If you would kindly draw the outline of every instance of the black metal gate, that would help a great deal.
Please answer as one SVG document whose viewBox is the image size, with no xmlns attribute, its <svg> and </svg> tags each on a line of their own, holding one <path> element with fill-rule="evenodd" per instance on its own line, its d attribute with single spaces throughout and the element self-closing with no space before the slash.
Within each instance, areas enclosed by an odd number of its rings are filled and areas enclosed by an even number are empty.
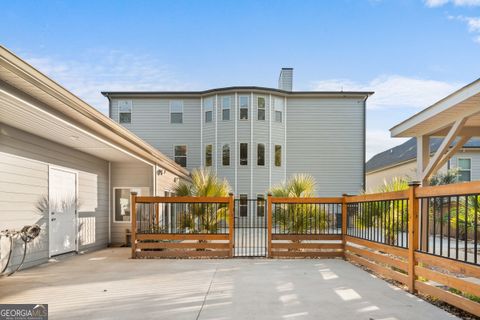
<svg viewBox="0 0 480 320">
<path fill-rule="evenodd" d="M 268 240 L 267 229 L 267 202 L 265 198 L 249 199 L 240 196 L 240 199 L 235 199 L 234 214 L 234 257 L 267 257 L 267 244 Z"/>
</svg>

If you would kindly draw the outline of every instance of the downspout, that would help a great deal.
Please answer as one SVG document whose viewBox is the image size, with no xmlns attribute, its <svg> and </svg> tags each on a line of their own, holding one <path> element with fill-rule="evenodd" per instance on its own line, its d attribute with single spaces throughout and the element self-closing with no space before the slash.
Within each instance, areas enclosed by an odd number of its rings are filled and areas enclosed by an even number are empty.
<svg viewBox="0 0 480 320">
<path fill-rule="evenodd" d="M 362 188 L 363 186 L 363 191 L 366 191 L 366 100 L 368 99 L 368 95 L 364 98 L 363 103 L 363 151 L 363 183 Z"/>
</svg>

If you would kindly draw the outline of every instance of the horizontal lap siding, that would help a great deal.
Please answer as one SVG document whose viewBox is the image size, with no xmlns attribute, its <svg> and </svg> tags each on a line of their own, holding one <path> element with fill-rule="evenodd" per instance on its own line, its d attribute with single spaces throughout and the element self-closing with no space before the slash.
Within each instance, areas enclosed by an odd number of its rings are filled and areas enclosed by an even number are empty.
<svg viewBox="0 0 480 320">
<path fill-rule="evenodd" d="M 253 192 L 252 197 L 256 197 L 257 194 L 266 194 L 270 188 L 269 183 L 269 128 L 270 114 L 269 95 L 262 95 L 254 94 L 253 108 L 253 142 L 254 140 L 252 157 L 253 173 Z M 258 100 L 259 96 L 265 98 L 265 121 L 258 120 Z M 257 166 L 258 152 L 258 144 L 261 143 L 265 145 L 265 166 Z"/>
<path fill-rule="evenodd" d="M 169 104 L 171 99 L 148 98 L 142 99 L 136 98 L 134 99 L 112 99 L 111 105 L 112 111 L 112 118 L 118 122 L 118 100 L 132 100 L 132 124 L 122 124 L 122 125 L 150 144 L 158 149 L 167 156 L 174 159 L 174 145 L 187 145 L 187 168 L 190 170 L 200 166 L 200 99 L 182 99 L 184 103 L 183 124 L 171 124 Z"/>
<path fill-rule="evenodd" d="M 28 248 L 25 267 L 32 266 L 48 260 L 48 212 L 41 213 L 36 207 L 42 198 L 48 198 L 48 171 L 49 165 L 65 167 L 78 173 L 79 231 L 79 249 L 84 250 L 105 247 L 108 241 L 108 162 L 48 140 L 40 138 L 20 130 L 0 124 L 0 209 L 0 229 L 19 229 L 25 225 L 38 224 L 43 228 L 39 237 Z M 22 253 L 18 245 L 13 257 L 14 266 L 20 262 Z M 2 257 L 8 252 L 9 246 L 4 239 L 0 246 Z"/>
<path fill-rule="evenodd" d="M 338 196 L 344 193 L 356 194 L 362 190 L 364 165 L 363 161 L 365 152 L 364 141 L 364 101 L 355 99 L 288 99 L 287 118 L 287 161 L 288 175 L 301 172 L 309 172 L 314 176 L 317 182 L 317 193 L 321 196 Z"/>
<path fill-rule="evenodd" d="M 145 196 L 152 195 L 153 189 L 153 169 L 150 165 L 142 163 L 111 163 L 111 182 L 112 188 L 119 187 L 132 188 L 134 187 L 139 188 L 149 188 L 148 194 L 141 194 Z M 126 229 L 131 229 L 131 223 L 114 222 L 114 194 L 112 189 L 112 216 L 111 223 L 112 223 L 111 232 L 111 242 L 115 244 L 124 244 L 126 239 Z"/>
</svg>

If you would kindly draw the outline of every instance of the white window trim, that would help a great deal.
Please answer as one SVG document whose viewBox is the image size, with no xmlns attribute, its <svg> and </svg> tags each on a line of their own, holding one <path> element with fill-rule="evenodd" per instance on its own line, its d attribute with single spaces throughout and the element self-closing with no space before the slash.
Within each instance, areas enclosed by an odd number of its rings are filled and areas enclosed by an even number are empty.
<svg viewBox="0 0 480 320">
<path fill-rule="evenodd" d="M 267 161 L 266 156 L 266 143 L 260 142 L 259 142 L 255 145 L 257 145 L 256 152 L 256 167 L 261 168 L 266 168 Z M 264 165 L 258 165 L 258 147 L 261 143 L 264 147 Z"/>
<path fill-rule="evenodd" d="M 232 117 L 231 106 L 231 96 L 223 96 L 222 99 L 222 106 L 221 111 L 222 117 L 222 121 L 230 121 Z M 229 111 L 229 119 L 227 120 L 223 118 L 223 111 L 228 109 Z M 229 101 L 229 106 L 227 107 L 225 107 L 224 103 L 225 99 L 226 97 Z"/>
<path fill-rule="evenodd" d="M 113 217 L 113 223 L 122 224 L 131 224 L 132 219 L 131 221 L 132 216 L 130 211 L 130 217 L 129 221 L 117 221 L 116 218 L 116 205 L 115 190 L 120 189 L 130 189 L 130 193 L 133 192 L 137 192 L 137 196 L 141 196 L 141 189 L 146 189 L 151 187 L 131 187 L 125 186 L 123 187 L 112 187 L 113 193 L 112 192 L 113 198 L 113 209 L 112 213 Z M 130 206 L 132 205 L 130 202 Z"/>
<path fill-rule="evenodd" d="M 260 217 L 264 218 L 266 215 L 266 210 L 265 212 L 267 205 L 266 207 L 266 203 L 267 199 L 266 199 L 264 194 L 256 194 L 257 205 L 256 205 L 255 209 L 256 213 L 256 217 L 259 217 L 258 213 L 259 203 L 258 199 L 261 198 L 263 201 L 264 199 L 263 203 L 262 208 L 263 206 L 263 215 Z"/>
<path fill-rule="evenodd" d="M 174 100 L 169 100 L 169 112 L 170 118 L 169 120 L 170 124 L 179 125 L 184 123 L 184 101 L 182 100 L 172 99 Z M 182 122 L 180 123 L 175 123 L 171 121 L 172 107 L 172 102 L 181 102 L 181 108 L 182 118 Z M 175 113 L 180 113 L 178 112 L 172 112 Z"/>
<path fill-rule="evenodd" d="M 175 147 L 178 146 L 185 146 L 186 148 L 186 155 L 185 153 L 186 162 L 187 166 L 186 167 L 188 166 L 188 145 L 186 144 L 177 144 L 172 146 L 173 150 L 172 155 L 173 153 L 173 159 L 176 164 L 175 157 L 176 157 L 175 152 Z M 180 156 L 178 157 L 182 157 L 184 156 Z"/>
<path fill-rule="evenodd" d="M 469 171 L 470 173 L 470 180 L 468 181 L 461 181 L 464 182 L 468 182 L 473 181 L 472 172 L 472 166 L 473 160 L 472 162 L 472 157 L 458 157 L 457 156 L 456 167 L 459 173 L 461 172 L 459 171 Z M 469 160 L 470 162 L 470 169 L 461 169 L 459 165 L 459 160 Z"/>
<path fill-rule="evenodd" d="M 284 149 L 282 144 L 274 144 L 273 159 L 273 166 L 277 168 L 281 168 L 283 163 L 283 155 Z M 279 146 L 280 146 L 281 153 L 280 158 L 280 166 L 277 166 L 276 163 L 276 147 Z"/>
<path fill-rule="evenodd" d="M 204 99 L 203 114 L 204 119 L 203 122 L 206 123 L 213 123 L 214 117 L 214 98 L 212 97 L 211 97 Z M 206 116 L 208 112 L 211 112 L 211 120 L 209 121 L 207 121 L 207 117 Z"/>
<path fill-rule="evenodd" d="M 230 148 L 231 144 L 229 143 L 224 143 L 223 145 L 222 143 L 221 155 L 221 159 L 222 167 L 230 167 L 232 162 L 231 151 L 231 146 Z M 224 165 L 223 162 L 223 154 L 224 146 L 226 146 L 226 144 L 229 148 L 229 165 Z"/>
<path fill-rule="evenodd" d="M 266 121 L 267 117 L 267 101 L 266 96 L 257 96 L 257 121 Z M 264 101 L 264 109 L 263 107 L 264 113 L 264 119 L 262 120 L 258 119 L 259 111 L 259 99 L 263 99 Z"/>
<path fill-rule="evenodd" d="M 248 121 L 252 119 L 248 119 L 248 117 L 251 117 L 251 115 L 249 115 L 249 110 L 251 109 L 251 105 L 250 96 L 248 95 L 239 95 L 238 98 L 238 103 L 239 101 L 238 108 L 238 120 L 241 121 Z M 246 108 L 242 108 L 241 104 L 241 100 L 244 96 L 246 98 L 248 102 L 247 105 L 247 119 L 241 119 L 241 109 L 245 109 Z"/>
<path fill-rule="evenodd" d="M 131 100 L 118 100 L 117 104 L 118 110 L 118 123 L 121 124 L 131 124 L 133 119 L 133 101 Z M 130 112 L 121 111 L 119 105 L 120 101 L 130 101 Z M 127 114 L 129 113 L 130 115 L 130 122 L 120 122 L 120 115 L 123 114 Z"/>
<path fill-rule="evenodd" d="M 204 158 L 205 167 L 213 167 L 214 163 L 214 148 L 213 150 L 214 145 L 211 143 L 209 143 L 204 145 Z M 207 147 L 210 146 L 211 146 L 211 165 L 209 166 L 207 166 Z"/>
<path fill-rule="evenodd" d="M 249 143 L 241 142 L 239 144 L 239 150 L 238 165 L 242 167 L 248 167 L 249 165 L 249 152 L 248 147 Z M 245 165 L 241 164 L 241 159 L 242 161 L 241 154 L 241 146 L 242 144 L 246 144 L 247 146 L 247 164 Z"/>
<path fill-rule="evenodd" d="M 284 121 L 285 102 L 284 99 L 276 97 L 274 100 L 274 122 L 279 123 L 283 123 Z M 281 120 L 283 121 L 277 121 L 276 113 L 279 112 L 281 113 Z M 277 109 L 278 105 L 277 102 L 278 102 L 282 103 L 282 107 Z"/>
</svg>

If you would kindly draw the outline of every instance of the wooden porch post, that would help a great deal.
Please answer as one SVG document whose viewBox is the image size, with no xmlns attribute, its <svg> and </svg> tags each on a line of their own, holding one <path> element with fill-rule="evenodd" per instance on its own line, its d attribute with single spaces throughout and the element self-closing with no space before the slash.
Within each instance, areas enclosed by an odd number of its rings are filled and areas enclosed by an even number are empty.
<svg viewBox="0 0 480 320">
<path fill-rule="evenodd" d="M 410 292 L 413 293 L 415 292 L 415 283 L 416 279 L 415 270 L 416 263 L 415 258 L 415 252 L 418 248 L 419 242 L 419 201 L 415 194 L 416 188 L 421 184 L 415 181 L 410 183 L 409 184 L 409 195 L 408 212 L 409 216 L 408 227 L 408 287 Z"/>
<path fill-rule="evenodd" d="M 346 235 L 347 237 L 347 206 L 346 197 L 348 196 L 347 194 L 343 194 L 342 197 L 342 245 L 344 256 L 345 259 Z"/>
<path fill-rule="evenodd" d="M 268 242 L 267 240 L 268 252 L 267 257 L 271 258 L 272 254 L 272 206 L 272 196 L 269 192 L 267 199 L 267 204 L 268 208 L 267 213 L 267 232 Z"/>
<path fill-rule="evenodd" d="M 234 197 L 233 193 L 229 193 L 229 256 L 233 258 L 234 244 Z"/>
<path fill-rule="evenodd" d="M 131 192 L 131 243 L 132 255 L 132 259 L 136 259 L 136 235 L 137 227 L 136 204 L 137 192 Z"/>
</svg>

